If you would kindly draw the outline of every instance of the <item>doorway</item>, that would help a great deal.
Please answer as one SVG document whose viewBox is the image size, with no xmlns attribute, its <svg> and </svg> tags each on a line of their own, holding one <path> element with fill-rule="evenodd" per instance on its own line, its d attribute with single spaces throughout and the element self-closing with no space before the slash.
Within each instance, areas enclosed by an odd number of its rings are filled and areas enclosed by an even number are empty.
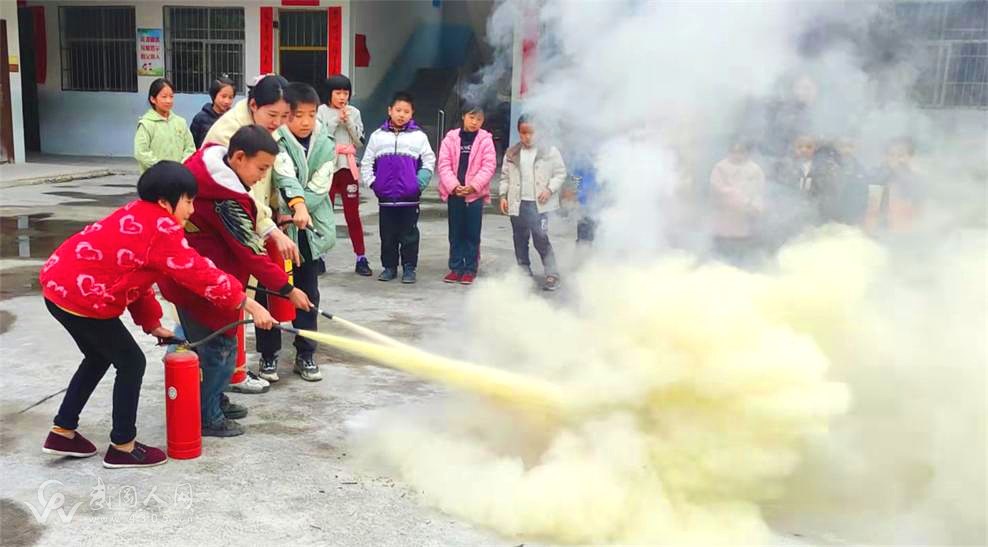
<svg viewBox="0 0 988 547">
<path fill-rule="evenodd" d="M 36 55 L 44 55 L 44 51 L 39 51 L 36 45 L 35 30 L 41 24 L 43 29 L 43 8 L 33 7 L 18 8 L 22 106 L 24 130 L 24 142 L 26 151 L 40 152 L 41 148 L 38 82 Z M 35 17 L 41 18 L 36 22 Z"/>
<path fill-rule="evenodd" d="M 280 10 L 279 15 L 279 73 L 289 81 L 309 83 L 319 90 L 327 75 L 327 49 L 328 39 L 327 12 L 323 10 Z"/>
<path fill-rule="evenodd" d="M 11 98 L 10 91 L 10 71 L 7 42 L 7 33 L 6 20 L 0 20 L 0 163 L 10 163 L 14 161 L 14 151 Z"/>
</svg>

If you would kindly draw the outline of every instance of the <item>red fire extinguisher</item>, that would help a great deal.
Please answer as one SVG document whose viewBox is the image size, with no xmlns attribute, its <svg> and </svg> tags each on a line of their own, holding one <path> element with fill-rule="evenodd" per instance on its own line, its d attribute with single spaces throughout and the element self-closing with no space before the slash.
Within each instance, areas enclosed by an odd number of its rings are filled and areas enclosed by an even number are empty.
<svg viewBox="0 0 988 547">
<path fill-rule="evenodd" d="M 180 348 L 177 350 L 166 354 L 164 359 L 165 369 L 167 446 L 168 457 L 176 459 L 192 459 L 201 456 L 200 386 L 201 376 L 198 356 L 194 351 Z"/>
<path fill-rule="evenodd" d="M 286 298 L 271 295 L 267 295 L 267 309 L 275 320 L 279 322 L 292 322 L 296 317 L 296 311 L 294 305 Z M 283 264 L 286 272 L 289 277 L 289 282 L 292 282 L 292 261 L 284 259 L 274 243 L 270 239 L 267 248 L 269 256 L 276 264 Z"/>
<path fill-rule="evenodd" d="M 237 348 L 237 357 L 235 370 L 230 380 L 230 384 L 236 384 L 241 382 L 246 379 L 247 375 L 246 358 L 245 324 L 240 324 L 236 330 Z M 245 317 L 245 313 L 241 312 L 240 318 L 242 321 Z"/>
</svg>

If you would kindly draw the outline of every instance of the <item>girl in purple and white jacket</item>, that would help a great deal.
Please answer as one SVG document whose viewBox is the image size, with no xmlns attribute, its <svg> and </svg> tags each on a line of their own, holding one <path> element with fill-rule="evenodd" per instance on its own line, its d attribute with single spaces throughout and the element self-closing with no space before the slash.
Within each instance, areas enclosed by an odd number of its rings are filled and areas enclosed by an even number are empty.
<svg viewBox="0 0 988 547">
<path fill-rule="evenodd" d="M 421 192 L 431 183 L 436 158 L 426 135 L 412 119 L 414 109 L 412 96 L 401 91 L 394 96 L 388 109 L 389 119 L 370 136 L 362 161 L 361 177 L 378 197 L 383 270 L 378 278 L 381 282 L 395 280 L 400 256 L 403 269 L 402 283 L 415 283 L 419 243 L 419 233 L 417 225 Z"/>
</svg>

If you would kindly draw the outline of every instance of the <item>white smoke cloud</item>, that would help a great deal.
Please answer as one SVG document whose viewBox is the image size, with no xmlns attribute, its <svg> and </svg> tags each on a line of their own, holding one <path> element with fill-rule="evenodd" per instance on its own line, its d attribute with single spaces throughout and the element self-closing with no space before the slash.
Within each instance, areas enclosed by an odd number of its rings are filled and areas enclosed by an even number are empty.
<svg viewBox="0 0 988 547">
<path fill-rule="evenodd" d="M 870 34 L 888 16 L 887 5 L 843 2 L 550 2 L 503 2 L 492 16 L 488 30 L 499 59 L 481 74 L 484 83 L 504 76 L 519 15 L 534 8 L 543 26 L 537 63 L 539 78 L 524 102 L 542 137 L 569 153 L 590 153 L 607 195 L 594 259 L 566 279 L 574 296 L 562 307 L 531 298 L 515 279 L 490 281 L 473 293 L 467 322 L 478 336 L 468 359 L 558 381 L 583 402 L 586 413 L 559 424 L 471 401 L 454 400 L 432 417 L 404 412 L 386 418 L 365 439 L 365 452 L 394 468 L 431 505 L 510 535 L 574 543 L 753 544 L 772 541 L 772 534 L 802 533 L 816 540 L 887 544 L 985 544 L 985 388 L 986 342 L 985 246 L 986 120 L 983 111 L 958 124 L 915 107 L 909 98 L 918 72 L 907 49 L 886 60 L 881 48 L 908 47 Z M 706 178 L 732 138 L 773 136 L 765 114 L 805 76 L 817 89 L 800 129 L 824 138 L 850 137 L 857 141 L 861 162 L 875 167 L 889 138 L 914 136 L 931 204 L 918 236 L 876 241 L 854 230 L 824 227 L 783 248 L 756 273 L 704 261 L 706 222 Z"/>
</svg>

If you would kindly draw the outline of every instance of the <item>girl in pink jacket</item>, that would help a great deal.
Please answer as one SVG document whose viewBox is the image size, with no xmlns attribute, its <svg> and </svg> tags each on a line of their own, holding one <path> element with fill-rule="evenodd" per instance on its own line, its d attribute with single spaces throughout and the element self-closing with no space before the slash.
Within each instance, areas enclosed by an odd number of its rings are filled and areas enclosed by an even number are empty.
<svg viewBox="0 0 988 547">
<path fill-rule="evenodd" d="M 490 184 L 496 168 L 496 151 L 491 133 L 482 129 L 485 114 L 480 107 L 467 107 L 463 114 L 463 128 L 450 130 L 442 142 L 438 159 L 439 189 L 440 198 L 448 204 L 449 239 L 450 245 L 449 272 L 443 279 L 448 283 L 472 284 L 477 274 L 483 210 L 484 204 L 490 203 Z"/>
</svg>

